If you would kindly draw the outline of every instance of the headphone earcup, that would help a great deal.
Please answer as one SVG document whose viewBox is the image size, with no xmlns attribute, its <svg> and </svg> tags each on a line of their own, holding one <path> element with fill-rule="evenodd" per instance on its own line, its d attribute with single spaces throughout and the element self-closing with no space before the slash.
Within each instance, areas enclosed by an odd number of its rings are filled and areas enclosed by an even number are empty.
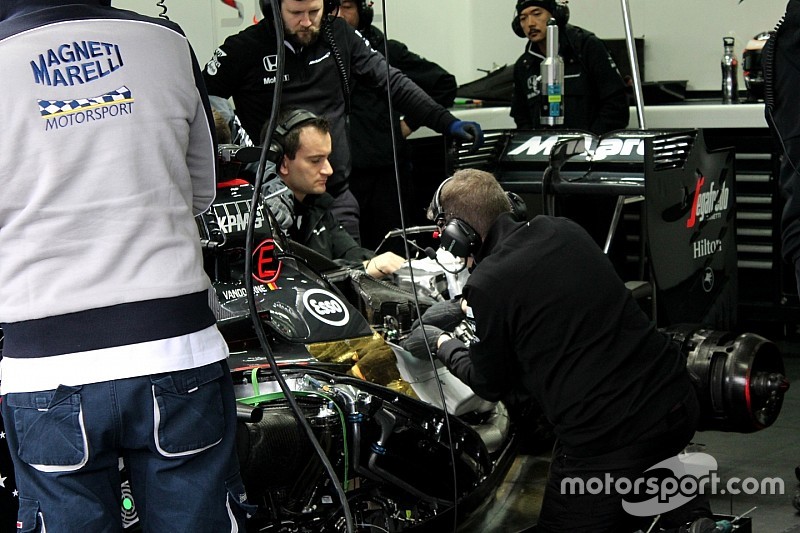
<svg viewBox="0 0 800 533">
<path fill-rule="evenodd" d="M 565 3 L 556 0 L 555 9 L 555 13 L 553 13 L 553 18 L 555 18 L 558 26 L 562 28 L 567 24 L 569 20 L 570 14 L 569 6 Z"/>
<path fill-rule="evenodd" d="M 511 26 L 513 31 L 518 37 L 525 38 L 526 36 L 521 26 L 519 19 L 519 14 L 515 13 L 514 17 L 512 20 Z"/>
<path fill-rule="evenodd" d="M 324 3 L 325 14 L 329 15 L 331 14 L 335 14 L 334 11 L 338 9 L 341 4 L 341 0 L 325 0 Z"/>
<path fill-rule="evenodd" d="M 362 7 L 361 12 L 359 16 L 359 25 L 362 29 L 366 29 L 370 27 L 374 19 L 374 10 L 371 5 L 369 0 L 361 0 Z"/>
<path fill-rule="evenodd" d="M 270 144 L 267 156 L 267 160 L 271 161 L 273 163 L 278 167 L 283 159 L 284 151 L 283 146 L 278 140 L 273 138 Z"/>
<path fill-rule="evenodd" d="M 458 218 L 453 218 L 447 224 L 441 232 L 440 237 L 441 247 L 451 253 L 455 256 L 465 258 L 477 252 L 481 246 L 481 238 L 471 226 Z"/>
<path fill-rule="evenodd" d="M 524 222 L 528 220 L 528 216 L 527 205 L 524 199 L 516 193 L 507 190 L 506 194 L 509 200 L 512 214 L 515 220 L 520 222 Z"/>
</svg>

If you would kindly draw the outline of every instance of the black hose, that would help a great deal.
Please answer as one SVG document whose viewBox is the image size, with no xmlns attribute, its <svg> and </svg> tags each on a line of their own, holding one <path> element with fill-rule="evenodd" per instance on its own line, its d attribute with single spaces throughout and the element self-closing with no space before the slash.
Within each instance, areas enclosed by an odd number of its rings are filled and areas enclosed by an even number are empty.
<svg viewBox="0 0 800 533">
<path fill-rule="evenodd" d="M 277 69 L 273 100 L 269 120 L 256 175 L 246 235 L 246 255 L 244 281 L 247 290 L 249 310 L 257 337 L 277 381 L 290 407 L 314 448 L 331 480 L 341 504 L 348 533 L 355 533 L 355 526 L 344 489 L 336 475 L 334 468 L 321 446 L 280 371 L 275 360 L 269 341 L 258 313 L 253 285 L 252 264 L 253 245 L 256 215 L 260 202 L 261 188 L 270 144 L 276 125 L 281 103 L 285 54 L 283 26 L 279 1 L 271 1 L 272 17 L 277 43 Z"/>
<path fill-rule="evenodd" d="M 406 229 L 402 191 L 397 154 L 397 145 L 396 132 L 394 126 L 394 110 L 391 95 L 391 85 L 388 46 L 389 37 L 386 24 L 386 1 L 382 0 L 384 47 L 383 53 L 386 64 L 386 86 L 389 116 L 389 126 L 391 131 L 393 160 L 399 207 L 402 235 L 405 248 L 406 257 L 411 258 Z M 455 455 L 453 449 L 452 429 L 445 396 L 440 379 L 435 379 L 441 403 L 443 407 L 444 418 L 452 468 L 454 493 L 452 502 L 438 502 L 440 503 L 452 503 L 454 514 L 453 532 L 457 530 L 458 505 L 457 488 L 457 474 L 455 464 Z M 374 453 L 369 460 L 370 470 L 414 494 L 422 497 L 421 493 L 411 486 L 379 468 L 375 463 L 376 457 Z M 412 291 L 416 312 L 420 319 L 420 326 L 424 327 L 422 320 L 422 314 L 417 291 Z M 437 372 L 435 356 L 427 345 L 428 355 L 433 371 Z M 412 286 L 416 286 L 413 268 L 409 268 Z M 425 496 L 429 501 L 431 497 Z"/>
</svg>

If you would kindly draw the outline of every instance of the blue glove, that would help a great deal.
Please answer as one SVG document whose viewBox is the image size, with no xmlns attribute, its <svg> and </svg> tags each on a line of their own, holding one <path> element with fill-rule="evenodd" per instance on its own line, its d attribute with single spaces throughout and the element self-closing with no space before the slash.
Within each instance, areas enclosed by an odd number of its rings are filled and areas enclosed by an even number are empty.
<svg viewBox="0 0 800 533">
<path fill-rule="evenodd" d="M 474 154 L 483 143 L 483 133 L 479 124 L 475 122 L 457 120 L 448 125 L 448 134 L 453 137 L 463 141 L 472 141 L 472 145 L 469 151 L 470 154 Z"/>
</svg>

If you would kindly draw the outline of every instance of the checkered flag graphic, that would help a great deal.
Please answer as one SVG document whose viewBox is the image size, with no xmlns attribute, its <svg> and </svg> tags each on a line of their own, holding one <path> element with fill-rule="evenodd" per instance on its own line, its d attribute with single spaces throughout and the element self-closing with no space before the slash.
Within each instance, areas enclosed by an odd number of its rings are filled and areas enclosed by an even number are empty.
<svg viewBox="0 0 800 533">
<path fill-rule="evenodd" d="M 68 100 L 38 100 L 41 117 L 46 118 L 71 113 L 89 108 L 93 108 L 125 101 L 132 101 L 132 95 L 131 90 L 124 86 L 116 90 L 96 97 Z"/>
</svg>

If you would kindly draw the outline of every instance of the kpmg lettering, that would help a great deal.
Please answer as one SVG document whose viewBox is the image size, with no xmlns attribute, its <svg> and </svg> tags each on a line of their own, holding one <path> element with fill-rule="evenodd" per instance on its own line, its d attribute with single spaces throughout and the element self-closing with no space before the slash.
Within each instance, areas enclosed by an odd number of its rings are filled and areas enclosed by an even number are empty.
<svg viewBox="0 0 800 533">
<path fill-rule="evenodd" d="M 36 60 L 30 61 L 35 83 L 51 86 L 70 86 L 84 84 L 105 77 L 119 69 L 123 66 L 123 62 L 118 44 L 94 41 L 81 41 L 62 44 L 39 55 Z"/>
<path fill-rule="evenodd" d="M 245 201 L 239 201 L 222 204 L 215 206 L 215 211 L 219 225 L 222 231 L 227 234 L 238 232 L 246 231 L 250 216 L 250 210 L 249 202 Z M 259 208 L 254 226 L 257 229 L 262 227 L 264 218 Z"/>
</svg>

